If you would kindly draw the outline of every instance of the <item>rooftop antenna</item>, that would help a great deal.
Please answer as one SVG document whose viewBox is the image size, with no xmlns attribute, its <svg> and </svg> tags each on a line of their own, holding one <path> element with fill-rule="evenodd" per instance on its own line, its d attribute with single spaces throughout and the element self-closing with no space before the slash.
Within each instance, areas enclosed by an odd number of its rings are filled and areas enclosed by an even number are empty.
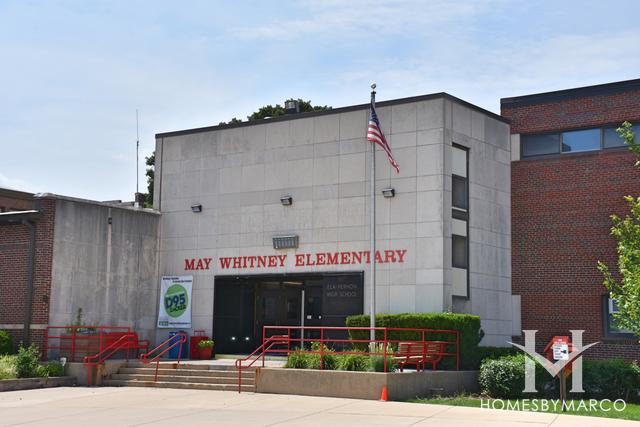
<svg viewBox="0 0 640 427">
<path fill-rule="evenodd" d="M 139 207 L 139 128 L 138 109 L 136 109 L 136 191 L 134 205 L 135 207 Z"/>
<path fill-rule="evenodd" d="M 138 109 L 136 109 L 136 193 L 140 192 L 139 191 L 139 126 L 138 113 Z"/>
</svg>

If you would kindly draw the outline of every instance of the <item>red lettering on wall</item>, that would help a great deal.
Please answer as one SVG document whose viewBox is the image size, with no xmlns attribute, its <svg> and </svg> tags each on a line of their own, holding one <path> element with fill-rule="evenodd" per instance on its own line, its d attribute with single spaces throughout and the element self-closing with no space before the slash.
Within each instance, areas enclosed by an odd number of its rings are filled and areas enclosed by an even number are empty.
<svg viewBox="0 0 640 427">
<path fill-rule="evenodd" d="M 371 259 L 371 255 L 369 251 L 346 251 L 340 252 L 299 253 L 294 255 L 296 260 L 293 263 L 293 267 L 297 267 L 331 265 L 350 265 L 355 264 L 370 263 Z M 286 267 L 287 254 L 279 255 L 240 256 L 232 257 L 219 257 L 219 265 L 221 269 L 245 269 Z M 392 250 L 376 251 L 375 257 L 377 263 L 404 263 L 404 259 L 407 252 L 406 248 L 398 250 Z M 190 258 L 184 260 L 184 270 L 210 270 L 213 258 Z"/>
<path fill-rule="evenodd" d="M 210 264 L 213 258 L 198 258 L 196 263 L 196 258 L 184 259 L 185 265 L 184 270 L 210 270 Z"/>
</svg>

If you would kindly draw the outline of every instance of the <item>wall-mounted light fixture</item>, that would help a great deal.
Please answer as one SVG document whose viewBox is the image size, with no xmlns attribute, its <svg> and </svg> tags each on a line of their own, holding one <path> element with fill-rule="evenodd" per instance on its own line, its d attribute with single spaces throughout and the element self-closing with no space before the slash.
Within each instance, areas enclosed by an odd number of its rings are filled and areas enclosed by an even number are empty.
<svg viewBox="0 0 640 427">
<path fill-rule="evenodd" d="M 299 235 L 286 235 L 284 236 L 273 236 L 272 240 L 274 249 L 284 249 L 297 248 L 299 243 Z"/>
<path fill-rule="evenodd" d="M 285 195 L 287 196 L 282 196 L 280 199 L 282 205 L 284 206 L 288 206 L 292 205 L 292 197 L 289 195 Z"/>
<path fill-rule="evenodd" d="M 385 198 L 391 198 L 395 197 L 395 190 L 396 189 L 388 187 L 390 188 L 386 188 L 382 189 L 382 193 Z"/>
<path fill-rule="evenodd" d="M 192 207 L 191 208 L 192 212 L 197 213 L 203 212 L 202 211 L 202 205 L 200 204 L 194 204 L 190 206 Z"/>
</svg>

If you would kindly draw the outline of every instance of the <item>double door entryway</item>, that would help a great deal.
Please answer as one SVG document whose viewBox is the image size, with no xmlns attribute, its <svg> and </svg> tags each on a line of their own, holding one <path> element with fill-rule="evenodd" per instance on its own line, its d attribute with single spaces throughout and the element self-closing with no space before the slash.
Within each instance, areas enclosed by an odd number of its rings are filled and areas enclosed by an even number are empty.
<svg viewBox="0 0 640 427">
<path fill-rule="evenodd" d="M 346 316 L 363 313 L 363 272 L 355 273 L 325 273 L 294 275 L 223 276 L 215 277 L 214 293 L 213 334 L 217 353 L 238 354 L 249 353 L 261 344 L 263 326 L 345 326 Z M 307 331 L 305 338 L 314 339 L 313 331 Z"/>
</svg>

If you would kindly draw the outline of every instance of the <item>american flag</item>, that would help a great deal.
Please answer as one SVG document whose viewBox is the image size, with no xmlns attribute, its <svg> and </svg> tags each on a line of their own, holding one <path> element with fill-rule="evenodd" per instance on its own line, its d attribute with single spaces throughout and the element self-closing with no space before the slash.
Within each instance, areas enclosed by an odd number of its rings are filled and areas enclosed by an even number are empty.
<svg viewBox="0 0 640 427">
<path fill-rule="evenodd" d="M 399 173 L 399 167 L 394 158 L 393 157 L 390 147 L 386 140 L 380 127 L 379 121 L 373 105 L 371 105 L 370 110 L 370 117 L 368 125 L 367 138 L 368 141 L 378 144 L 386 153 L 389 161 L 392 166 L 396 169 L 397 173 Z"/>
</svg>

